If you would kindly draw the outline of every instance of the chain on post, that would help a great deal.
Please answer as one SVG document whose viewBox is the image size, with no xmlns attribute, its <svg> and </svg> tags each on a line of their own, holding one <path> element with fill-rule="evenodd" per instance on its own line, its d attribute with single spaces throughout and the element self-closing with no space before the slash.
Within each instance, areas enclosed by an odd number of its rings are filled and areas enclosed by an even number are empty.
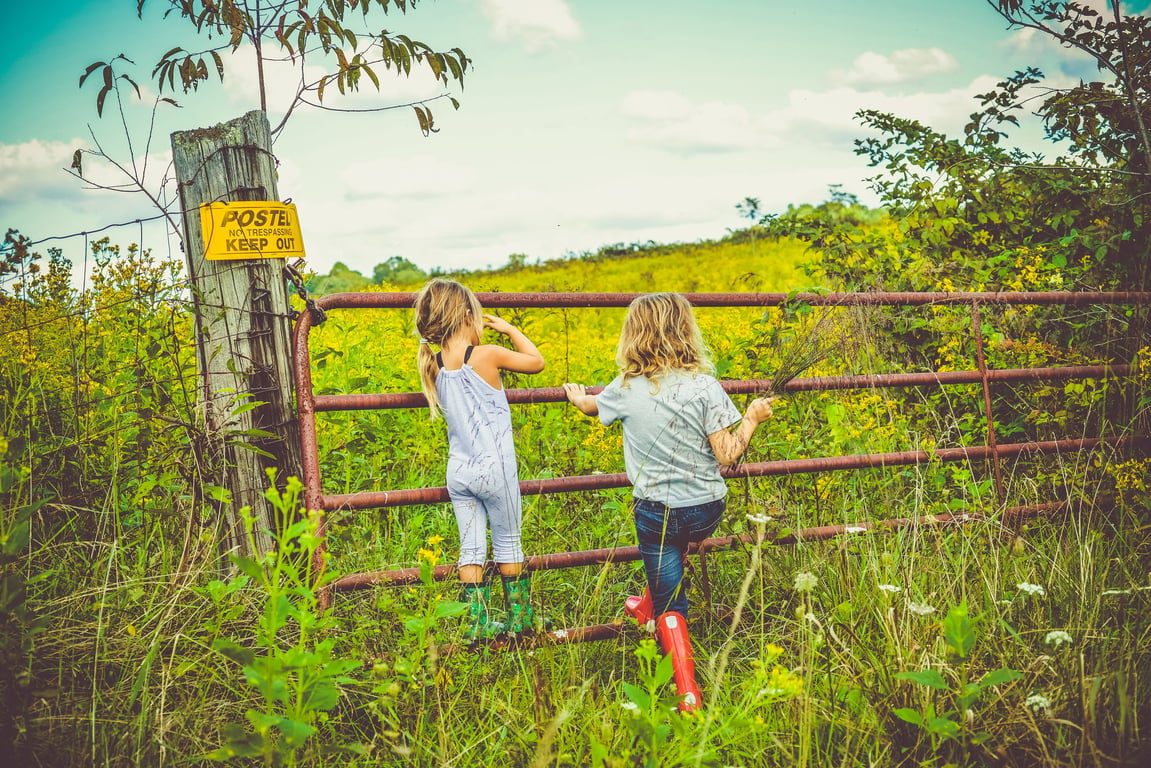
<svg viewBox="0 0 1151 768">
<path fill-rule="evenodd" d="M 284 265 L 285 274 L 296 290 L 297 294 L 304 303 L 307 310 L 311 312 L 314 324 L 320 324 L 326 320 L 326 312 L 316 304 L 315 300 L 310 297 L 303 278 L 299 270 L 303 263 L 303 259 L 297 259 L 294 263 Z M 296 319 L 298 312 L 291 308 L 292 320 Z"/>
</svg>

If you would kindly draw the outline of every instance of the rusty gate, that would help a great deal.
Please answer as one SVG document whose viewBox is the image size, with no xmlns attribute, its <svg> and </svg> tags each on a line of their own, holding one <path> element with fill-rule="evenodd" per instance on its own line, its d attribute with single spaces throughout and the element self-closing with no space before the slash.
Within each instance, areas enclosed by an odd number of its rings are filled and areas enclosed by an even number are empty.
<svg viewBox="0 0 1151 768">
<path fill-rule="evenodd" d="M 744 463 L 722 470 L 726 478 L 760 477 L 942 462 L 989 462 L 999 502 L 998 512 L 1004 519 L 1016 519 L 1063 509 L 1067 501 L 1005 508 L 1001 458 L 1092 450 L 1106 446 L 1128 450 L 1146 436 L 1107 436 L 1005 444 L 997 442 L 990 392 L 994 383 L 1051 381 L 1131 376 L 1130 364 L 990 370 L 985 362 L 980 305 L 1146 305 L 1151 299 L 1151 292 L 1064 292 L 870 293 L 683 293 L 695 307 L 777 307 L 796 302 L 829 307 L 874 306 L 969 306 L 977 362 L 973 370 L 796 378 L 782 388 L 786 392 L 981 384 L 987 429 L 986 444 L 979 446 Z M 320 412 L 427 407 L 423 393 L 314 395 L 308 339 L 316 318 L 334 310 L 381 309 L 411 309 L 414 293 L 336 293 L 308 301 L 309 310 L 300 314 L 293 333 L 294 376 L 297 393 L 307 508 L 326 512 L 448 502 L 447 487 L 385 490 L 350 494 L 326 494 L 323 490 L 316 433 L 316 414 Z M 477 292 L 484 308 L 625 308 L 639 293 L 513 293 Z M 779 545 L 833 538 L 849 528 L 895 528 L 912 525 L 937 525 L 977 519 L 983 514 L 937 515 L 806 528 L 766 542 Z M 640 560 L 637 546 L 530 555 L 526 567 L 539 570 Z M 521 494 L 530 495 L 625 487 L 630 485 L 624 472 L 520 481 Z M 419 581 L 419 567 L 343 575 L 325 588 L 320 603 L 327 606 L 331 591 L 349 591 L 377 585 L 413 584 Z M 577 642 L 618 636 L 623 630 L 623 622 L 551 631 L 535 637 L 531 643 Z M 562 387 L 507 389 L 509 404 L 567 402 Z M 753 535 L 709 538 L 690 550 L 699 557 L 706 585 L 706 553 L 753 543 Z M 721 385 L 728 394 L 753 394 L 767 390 L 770 380 L 724 380 Z M 455 565 L 441 565 L 434 568 L 434 578 L 441 581 L 454 575 Z M 322 568 L 325 540 L 316 553 L 315 568 Z M 327 526 L 321 521 L 319 535 L 324 538 Z"/>
</svg>

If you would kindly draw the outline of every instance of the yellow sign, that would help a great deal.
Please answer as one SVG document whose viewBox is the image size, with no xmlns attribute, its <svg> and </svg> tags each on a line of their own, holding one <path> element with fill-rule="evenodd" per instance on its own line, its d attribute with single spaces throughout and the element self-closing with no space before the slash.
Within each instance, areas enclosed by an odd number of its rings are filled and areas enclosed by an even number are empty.
<svg viewBox="0 0 1151 768">
<path fill-rule="evenodd" d="M 265 202 L 216 202 L 200 206 L 201 225 L 205 247 L 205 259 L 212 260 L 304 257 L 304 248 L 296 208 L 293 203 Z"/>
</svg>

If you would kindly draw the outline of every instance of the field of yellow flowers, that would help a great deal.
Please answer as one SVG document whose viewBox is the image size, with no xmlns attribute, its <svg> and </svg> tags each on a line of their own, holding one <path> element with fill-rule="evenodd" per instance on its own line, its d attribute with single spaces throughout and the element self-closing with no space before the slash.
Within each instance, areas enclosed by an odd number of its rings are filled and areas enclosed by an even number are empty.
<svg viewBox="0 0 1151 768">
<path fill-rule="evenodd" d="M 302 509 L 298 481 L 267 492 L 282 521 L 273 550 L 221 564 L 205 479 L 199 474 L 194 349 L 177 266 L 100 241 L 94 249 L 94 292 L 73 297 L 58 270 L 6 305 L 0 369 L 7 397 L 0 404 L 0 523 L 0 746 L 27 765 L 540 766 L 1141 766 L 1147 762 L 1151 675 L 1145 456 L 1086 453 L 1009 463 L 1001 501 L 983 462 L 962 462 L 729 481 L 729 507 L 718 534 L 752 534 L 754 543 L 691 561 L 690 577 L 696 666 L 706 707 L 693 717 L 680 716 L 658 645 L 623 617 L 622 601 L 644 583 L 637 562 L 534 573 L 534 601 L 557 629 L 624 621 L 620 639 L 519 650 L 449 654 L 460 638 L 457 586 L 431 578 L 431 567 L 456 558 L 455 521 L 446 503 L 337 514 L 327 519 L 327 576 L 418 565 L 424 577 L 416 585 L 339 593 L 328 611 L 320 610 L 308 565 L 319 544 L 316 512 Z M 881 309 L 832 316 L 797 305 L 774 309 L 699 309 L 697 313 L 721 379 L 768 378 L 790 347 L 830 333 L 835 350 L 804 375 L 971 369 L 975 366 L 969 308 Z M 819 259 L 796 240 L 752 236 L 460 275 L 476 291 L 716 292 L 832 289 L 812 282 Z M 978 386 L 936 390 L 878 389 L 786 395 L 756 434 L 746 460 L 804 458 L 981 444 L 987 435 Z M 320 414 L 318 435 L 326 493 L 442 486 L 446 461 L 444 425 L 420 409 Z M 417 392 L 415 335 L 408 310 L 337 310 L 313 332 L 310 348 L 317 393 Z M 1113 430 L 1119 406 L 1145 407 L 1151 360 L 1144 348 L 1133 378 L 997 388 L 993 395 L 997 427 L 1004 440 L 1050 439 Z M 559 402 L 513 407 L 517 459 L 524 479 L 622 471 L 621 435 Z M 507 378 L 509 388 L 609 381 L 623 309 L 500 310 L 539 344 L 548 364 L 543 374 Z M 1068 328 L 1123 329 L 1125 316 L 1087 309 L 988 312 L 984 333 L 992 367 L 1080 364 L 1108 359 L 1110 347 L 1074 345 Z M 634 544 L 627 489 L 524 497 L 524 542 L 530 554 Z M 963 525 L 870 529 L 860 522 L 980 512 Z M 1067 501 L 1062 513 L 1024 523 L 1000 517 L 1001 506 Z M 783 546 L 770 542 L 800 528 L 845 524 L 840 537 Z M 1011 265 L 1026 288 L 1043 279 L 1033 258 Z"/>
</svg>

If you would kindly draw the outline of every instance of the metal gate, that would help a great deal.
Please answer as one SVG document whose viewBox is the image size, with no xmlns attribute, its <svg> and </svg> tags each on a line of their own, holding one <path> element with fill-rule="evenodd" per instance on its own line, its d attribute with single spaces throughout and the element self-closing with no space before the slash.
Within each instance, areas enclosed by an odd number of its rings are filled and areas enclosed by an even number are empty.
<svg viewBox="0 0 1151 768">
<path fill-rule="evenodd" d="M 1131 376 L 1129 364 L 990 370 L 985 363 L 980 306 L 987 305 L 1144 305 L 1151 301 L 1151 292 L 1059 292 L 873 293 L 684 293 L 695 307 L 777 307 L 796 302 L 829 307 L 874 306 L 969 306 L 976 353 L 975 370 L 796 378 L 782 388 L 786 392 L 981 384 L 987 432 L 984 446 L 745 463 L 723 469 L 726 478 L 758 477 L 914 465 L 930 462 L 989 462 L 1003 519 L 1017 519 L 1065 508 L 1067 501 L 1005 508 L 1001 458 L 1073 452 L 1102 448 L 1129 449 L 1146 437 L 1112 436 L 1002 444 L 997 441 L 990 394 L 993 383 L 1038 382 Z M 350 494 L 324 494 L 316 434 L 317 412 L 427 407 L 423 393 L 314 395 L 308 339 L 318 313 L 313 310 L 300 314 L 292 338 L 307 508 L 326 512 L 448 502 L 446 487 L 385 490 Z M 476 294 L 484 308 L 625 308 L 639 293 L 483 293 Z M 806 528 L 766 542 L 780 545 L 838 537 L 848 528 L 883 528 L 960 523 L 984 516 L 980 514 L 938 515 Z M 639 560 L 638 546 L 532 555 L 525 565 L 534 571 Z M 414 293 L 336 293 L 308 302 L 325 313 L 335 310 L 384 309 L 411 310 Z M 522 480 L 520 486 L 523 495 L 544 494 L 626 487 L 630 484 L 623 473 Z M 349 591 L 373 586 L 411 584 L 419 581 L 419 567 L 344 575 L 324 589 L 320 604 L 328 606 L 331 591 Z M 622 621 L 588 627 L 557 630 L 534 637 L 529 644 L 573 642 L 614 637 L 624 629 Z M 507 389 L 509 404 L 567 402 L 561 387 Z M 752 544 L 754 537 L 746 535 L 710 538 L 690 550 L 699 557 L 706 587 L 706 552 Z M 753 394 L 766 390 L 769 380 L 728 380 L 720 382 L 728 394 Z M 456 570 L 452 564 L 434 568 L 435 580 L 448 579 Z M 326 541 L 317 549 L 315 567 L 321 568 Z M 327 526 L 321 522 L 319 535 L 324 538 Z"/>
</svg>

